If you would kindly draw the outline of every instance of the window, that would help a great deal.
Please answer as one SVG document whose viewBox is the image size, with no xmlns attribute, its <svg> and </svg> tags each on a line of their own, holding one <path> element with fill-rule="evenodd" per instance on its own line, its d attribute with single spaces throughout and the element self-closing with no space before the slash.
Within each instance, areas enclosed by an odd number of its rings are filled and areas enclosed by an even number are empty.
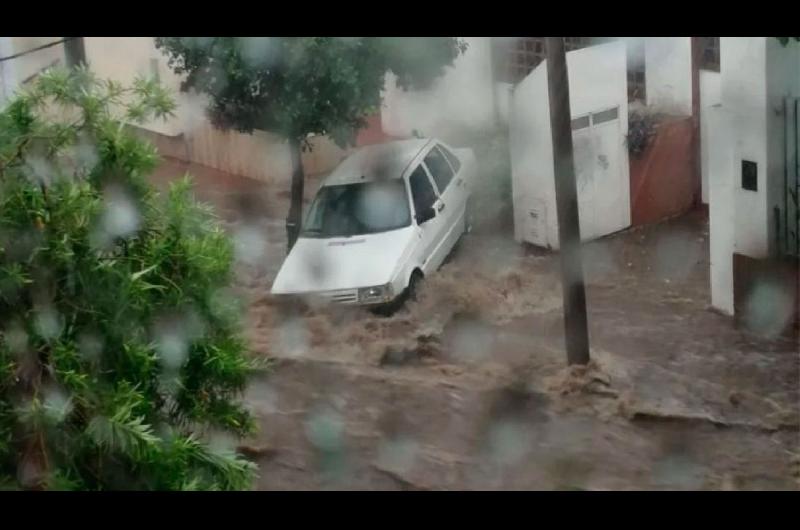
<svg viewBox="0 0 800 530">
<path fill-rule="evenodd" d="M 646 99 L 646 80 L 644 66 L 640 69 L 628 70 L 627 74 L 628 80 L 628 101 L 631 102 L 636 100 L 645 101 Z"/>
<path fill-rule="evenodd" d="M 639 37 L 637 38 L 628 38 L 626 42 L 627 48 L 627 78 L 628 100 L 630 102 L 637 100 L 644 102 L 646 99 L 646 82 L 644 38 Z"/>
<path fill-rule="evenodd" d="M 495 50 L 495 63 L 497 67 L 495 75 L 498 81 L 516 84 L 520 82 L 544 60 L 546 55 L 545 37 L 517 37 L 509 42 L 498 41 L 495 45 L 498 49 Z M 564 37 L 565 50 L 568 52 L 588 46 L 592 42 L 590 37 Z"/>
<path fill-rule="evenodd" d="M 758 191 L 757 186 L 757 166 L 756 162 L 746 160 L 742 160 L 742 188 L 751 191 Z"/>
<path fill-rule="evenodd" d="M 699 68 L 705 70 L 720 72 L 720 37 L 697 37 L 700 51 L 700 55 Z"/>
<path fill-rule="evenodd" d="M 375 181 L 322 187 L 315 198 L 302 233 L 303 237 L 319 238 L 342 237 L 383 232 L 398 229 L 409 225 L 411 220 L 406 189 L 402 179 L 394 179 L 386 181 Z"/>
<path fill-rule="evenodd" d="M 455 174 L 460 170 L 461 164 L 458 158 L 452 153 L 447 149 L 441 146 L 438 146 L 444 154 L 447 159 L 450 163 L 450 164 Z"/>
<path fill-rule="evenodd" d="M 425 158 L 424 162 L 431 174 L 435 182 L 440 193 L 443 193 L 453 176 L 453 172 L 448 162 L 438 147 L 434 147 Z"/>
<path fill-rule="evenodd" d="M 618 115 L 618 108 L 614 106 L 614 108 L 607 110 L 595 113 L 592 116 L 592 121 L 593 125 L 599 124 L 617 119 Z"/>
<path fill-rule="evenodd" d="M 564 37 L 565 49 L 567 52 L 583 48 L 589 46 L 591 39 L 588 37 Z"/>
<path fill-rule="evenodd" d="M 411 175 L 409 179 L 414 206 L 416 215 L 432 207 L 436 200 L 436 195 L 434 190 L 423 166 L 419 165 Z"/>
<path fill-rule="evenodd" d="M 588 115 L 573 119 L 571 122 L 572 126 L 572 130 L 579 130 L 588 127 L 590 123 L 590 119 L 589 115 Z"/>
</svg>

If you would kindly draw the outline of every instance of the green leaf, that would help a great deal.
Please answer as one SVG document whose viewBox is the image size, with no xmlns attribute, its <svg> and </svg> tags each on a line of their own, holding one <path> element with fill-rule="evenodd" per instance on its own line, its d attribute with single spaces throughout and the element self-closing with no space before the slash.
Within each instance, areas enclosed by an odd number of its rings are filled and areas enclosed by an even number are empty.
<svg viewBox="0 0 800 530">
<path fill-rule="evenodd" d="M 131 275 L 131 280 L 134 281 L 138 280 L 139 278 L 157 268 L 159 264 L 155 264 L 135 273 Z"/>
<path fill-rule="evenodd" d="M 87 428 L 86 433 L 94 443 L 104 450 L 117 453 L 138 459 L 142 458 L 152 451 L 156 450 L 159 439 L 153 434 L 150 426 L 145 423 L 143 417 L 131 417 L 131 412 L 129 408 L 123 408 L 111 417 L 100 415 L 93 417 Z"/>
</svg>

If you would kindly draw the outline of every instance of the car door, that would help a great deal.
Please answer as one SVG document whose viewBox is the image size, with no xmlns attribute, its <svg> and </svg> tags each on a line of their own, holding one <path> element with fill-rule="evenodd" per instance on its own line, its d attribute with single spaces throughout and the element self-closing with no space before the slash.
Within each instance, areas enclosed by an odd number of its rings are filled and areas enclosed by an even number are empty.
<svg viewBox="0 0 800 530">
<path fill-rule="evenodd" d="M 463 179 L 459 183 L 451 166 L 438 144 L 432 148 L 424 158 L 424 163 L 435 185 L 439 199 L 436 209 L 444 225 L 444 232 L 441 245 L 437 250 L 437 261 L 443 261 L 462 233 L 465 204 L 463 190 Z"/>
<path fill-rule="evenodd" d="M 417 236 L 419 240 L 420 253 L 419 258 L 421 268 L 425 274 L 435 269 L 438 265 L 436 257 L 446 228 L 441 215 L 436 209 L 439 203 L 436 191 L 424 165 L 420 163 L 409 176 L 409 186 L 414 210 L 415 224 L 417 224 Z M 421 222 L 419 219 L 420 213 L 433 208 L 433 216 Z"/>
</svg>

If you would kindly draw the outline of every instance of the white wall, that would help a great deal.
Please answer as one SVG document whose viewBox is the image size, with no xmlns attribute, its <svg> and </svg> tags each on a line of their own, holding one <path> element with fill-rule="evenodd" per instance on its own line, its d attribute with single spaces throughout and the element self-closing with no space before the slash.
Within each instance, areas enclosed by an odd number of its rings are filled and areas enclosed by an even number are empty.
<svg viewBox="0 0 800 530">
<path fill-rule="evenodd" d="M 456 59 L 452 67 L 427 90 L 414 90 L 404 91 L 396 85 L 396 77 L 389 72 L 386 77 L 383 97 L 382 128 L 390 136 L 409 137 L 415 129 L 426 136 L 436 136 L 451 142 L 458 139 L 463 130 L 478 131 L 491 128 L 496 120 L 495 95 L 491 55 L 491 37 L 465 37 L 469 49 Z"/>
<path fill-rule="evenodd" d="M 709 204 L 709 147 L 712 139 L 709 136 L 709 124 L 711 108 L 721 104 L 721 87 L 720 89 L 721 75 L 719 72 L 700 70 L 700 112 L 701 134 L 700 154 L 701 158 L 701 191 L 702 203 Z"/>
<path fill-rule="evenodd" d="M 582 238 L 586 239 L 601 236 L 630 226 L 629 162 L 625 140 L 628 124 L 626 57 L 624 42 L 613 42 L 566 53 L 572 118 L 615 107 L 619 108 L 617 138 L 610 144 L 616 146 L 619 171 L 610 182 L 606 182 L 579 196 Z M 515 239 L 558 249 L 553 158 L 547 83 L 546 62 L 543 62 L 515 88 L 512 98 L 510 121 L 510 139 L 515 227 Z M 577 160 L 586 155 L 584 146 L 576 141 L 574 155 Z"/>
<path fill-rule="evenodd" d="M 647 105 L 653 109 L 665 113 L 677 115 L 692 115 L 691 37 L 647 37 L 645 43 L 646 89 Z"/>
<path fill-rule="evenodd" d="M 550 125 L 546 63 L 542 63 L 521 82 L 515 88 L 510 104 L 509 141 L 511 160 L 515 240 L 558 248 L 557 232 L 547 228 L 556 222 L 556 206 L 554 192 L 554 163 Z"/>
<path fill-rule="evenodd" d="M 498 120 L 501 125 L 508 126 L 510 115 L 511 100 L 514 88 L 514 85 L 510 83 L 500 82 L 495 82 L 495 100 Z"/>
</svg>

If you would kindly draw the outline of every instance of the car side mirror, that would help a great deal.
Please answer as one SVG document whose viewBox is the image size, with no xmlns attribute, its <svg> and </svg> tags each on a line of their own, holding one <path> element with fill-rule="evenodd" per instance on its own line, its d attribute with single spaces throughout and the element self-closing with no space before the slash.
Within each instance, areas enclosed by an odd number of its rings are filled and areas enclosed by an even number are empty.
<svg viewBox="0 0 800 530">
<path fill-rule="evenodd" d="M 432 206 L 417 212 L 416 217 L 417 224 L 421 225 L 430 220 L 434 218 L 436 214 L 435 210 Z"/>
</svg>

